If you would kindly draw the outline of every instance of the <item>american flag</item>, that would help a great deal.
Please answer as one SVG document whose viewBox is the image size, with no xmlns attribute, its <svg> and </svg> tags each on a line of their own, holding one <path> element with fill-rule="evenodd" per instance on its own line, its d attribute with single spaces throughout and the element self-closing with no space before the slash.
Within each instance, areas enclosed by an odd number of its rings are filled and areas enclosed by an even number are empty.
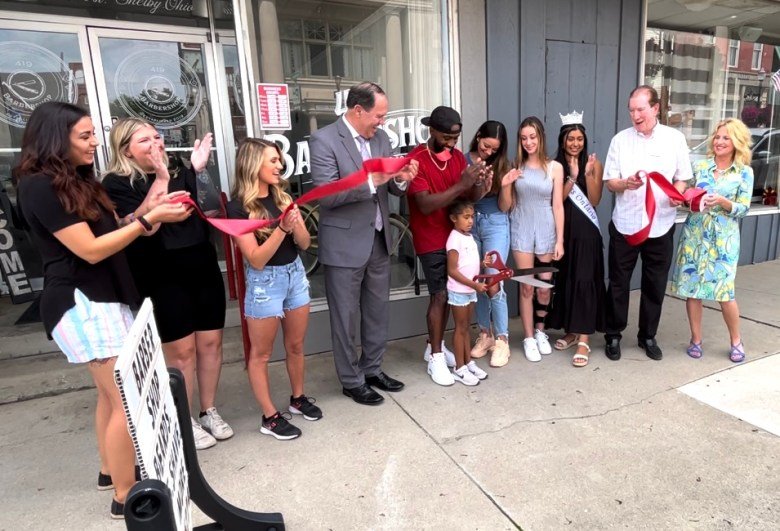
<svg viewBox="0 0 780 531">
<path fill-rule="evenodd" d="M 780 70 L 776 71 L 771 77 L 772 82 L 776 91 L 780 92 Z"/>
</svg>

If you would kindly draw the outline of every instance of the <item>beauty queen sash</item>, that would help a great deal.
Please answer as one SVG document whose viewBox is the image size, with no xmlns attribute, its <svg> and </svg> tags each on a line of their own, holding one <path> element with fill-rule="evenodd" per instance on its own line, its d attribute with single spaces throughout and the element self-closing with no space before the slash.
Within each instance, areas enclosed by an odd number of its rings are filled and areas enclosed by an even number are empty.
<svg viewBox="0 0 780 531">
<path fill-rule="evenodd" d="M 390 157 L 365 160 L 361 169 L 343 178 L 314 188 L 291 203 L 279 217 L 271 219 L 230 219 L 207 217 L 192 198 L 187 196 L 174 198 L 173 202 L 179 202 L 193 207 L 198 215 L 217 229 L 232 236 L 240 236 L 279 222 L 293 206 L 308 203 L 318 199 L 354 188 L 361 185 L 367 181 L 369 173 L 383 173 L 396 174 L 411 161 L 410 157 Z"/>
<path fill-rule="evenodd" d="M 580 188 L 577 183 L 574 183 L 568 195 L 568 197 L 571 201 L 593 224 L 600 233 L 600 226 L 597 214 L 595 210 L 584 192 Z"/>
<path fill-rule="evenodd" d="M 651 188 L 650 181 L 654 182 L 669 198 L 688 203 L 692 212 L 699 212 L 702 210 L 701 205 L 701 201 L 706 192 L 703 188 L 691 188 L 681 193 L 661 174 L 657 172 L 652 172 L 648 173 L 641 171 L 636 174 L 645 181 L 646 192 L 645 197 L 645 206 L 647 217 L 647 224 L 637 232 L 633 234 L 625 236 L 626 241 L 633 246 L 641 245 L 648 237 L 651 230 L 653 221 L 655 216 L 656 206 L 655 196 Z"/>
</svg>

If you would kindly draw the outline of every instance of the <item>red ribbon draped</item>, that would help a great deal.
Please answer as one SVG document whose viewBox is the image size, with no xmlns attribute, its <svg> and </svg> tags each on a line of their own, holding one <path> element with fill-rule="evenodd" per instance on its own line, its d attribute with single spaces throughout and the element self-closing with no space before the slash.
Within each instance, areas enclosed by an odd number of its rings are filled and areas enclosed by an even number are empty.
<svg viewBox="0 0 780 531">
<path fill-rule="evenodd" d="M 625 236 L 626 241 L 633 246 L 637 246 L 641 244 L 649 237 L 656 210 L 656 203 L 654 194 L 651 188 L 650 181 L 653 181 L 669 198 L 687 203 L 692 211 L 697 212 L 701 211 L 701 199 L 706 194 L 705 190 L 698 188 L 691 188 L 681 193 L 661 174 L 657 172 L 639 172 L 639 176 L 648 178 L 646 182 L 645 206 L 647 214 L 648 222 L 644 227 L 637 232 L 633 234 Z"/>
<path fill-rule="evenodd" d="M 172 200 L 193 207 L 199 216 L 219 230 L 232 236 L 240 236 L 271 225 L 281 221 L 285 214 L 296 205 L 308 203 L 321 198 L 343 192 L 361 185 L 367 181 L 369 173 L 381 173 L 396 174 L 411 160 L 407 157 L 390 157 L 365 160 L 360 170 L 338 180 L 314 188 L 301 196 L 288 206 L 282 214 L 276 218 L 268 219 L 235 219 L 213 218 L 205 216 L 194 200 L 189 196 L 179 197 Z"/>
</svg>

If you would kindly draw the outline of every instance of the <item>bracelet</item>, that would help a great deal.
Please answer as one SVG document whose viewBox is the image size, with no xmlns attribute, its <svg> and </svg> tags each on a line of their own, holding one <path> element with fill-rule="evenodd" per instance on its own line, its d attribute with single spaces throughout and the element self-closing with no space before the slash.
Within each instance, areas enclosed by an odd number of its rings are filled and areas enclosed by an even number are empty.
<svg viewBox="0 0 780 531">
<path fill-rule="evenodd" d="M 134 219 L 139 222 L 146 232 L 147 231 L 151 231 L 153 230 L 153 226 L 149 223 L 150 222 L 143 217 L 145 216 L 140 216 Z"/>
<path fill-rule="evenodd" d="M 282 232 L 286 234 L 290 234 L 291 231 L 288 231 L 283 228 L 280 223 L 280 225 L 278 225 L 278 227 Z"/>
</svg>

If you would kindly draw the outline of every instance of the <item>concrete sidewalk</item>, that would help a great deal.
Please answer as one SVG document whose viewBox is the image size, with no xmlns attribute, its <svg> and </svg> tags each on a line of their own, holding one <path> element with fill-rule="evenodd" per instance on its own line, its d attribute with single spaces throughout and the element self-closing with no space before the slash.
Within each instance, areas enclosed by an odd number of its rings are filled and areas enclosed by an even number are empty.
<svg viewBox="0 0 780 531">
<path fill-rule="evenodd" d="M 533 365 L 522 356 L 519 319 L 511 320 L 513 354 L 508 366 L 496 370 L 479 361 L 491 376 L 477 387 L 438 387 L 429 380 L 422 359 L 424 337 L 391 343 L 384 369 L 408 385 L 400 394 L 385 393 L 386 403 L 377 407 L 359 406 L 341 395 L 330 354 L 307 357 L 307 394 L 316 397 L 326 416 L 320 422 L 295 421 L 305 435 L 285 443 L 259 434 L 259 414 L 240 362 L 225 365 L 219 398 L 220 411 L 236 431 L 235 437 L 199 454 L 202 467 L 213 488 L 231 503 L 250 510 L 282 512 L 289 529 L 778 529 L 780 525 L 780 379 L 780 311 L 780 261 L 740 267 L 737 282 L 748 361 L 737 366 L 727 359 L 728 336 L 718 309 L 705 310 L 705 357 L 694 361 L 683 353 L 689 336 L 683 301 L 667 296 L 659 337 L 665 360 L 651 361 L 634 345 L 638 292 L 632 295 L 630 326 L 624 337 L 622 361 L 612 363 L 603 356 L 603 339 L 594 338 L 594 352 L 587 368 L 577 370 L 570 365 L 571 352 L 556 352 Z M 98 467 L 92 425 L 94 390 L 84 390 L 0 406 L 0 411 L 1 529 L 123 529 L 107 517 L 111 494 L 93 490 Z M 286 405 L 289 391 L 284 365 L 276 362 L 271 369 L 274 399 L 279 407 Z M 194 509 L 195 524 L 206 523 L 204 516 Z"/>
</svg>

